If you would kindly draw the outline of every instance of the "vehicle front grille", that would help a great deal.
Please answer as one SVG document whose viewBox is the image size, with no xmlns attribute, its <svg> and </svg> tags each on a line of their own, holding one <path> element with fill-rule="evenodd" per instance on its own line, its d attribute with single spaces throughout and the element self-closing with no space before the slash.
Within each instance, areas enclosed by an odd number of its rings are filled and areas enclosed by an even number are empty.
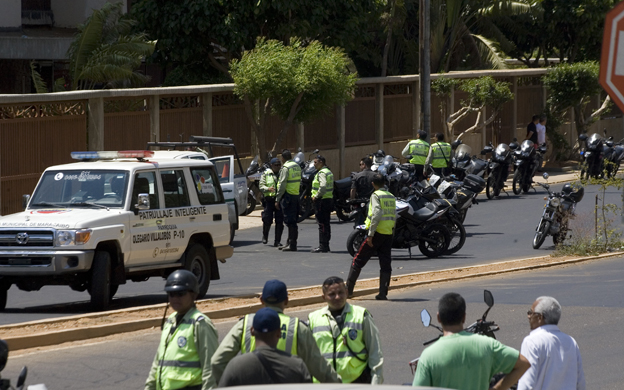
<svg viewBox="0 0 624 390">
<path fill-rule="evenodd" d="M 52 262 L 52 257 L 19 257 L 17 258 L 0 258 L 0 267 L 5 266 L 49 266 Z"/>
<path fill-rule="evenodd" d="M 12 229 L 10 230 L 0 230 L 0 247 L 50 247 L 54 246 L 54 230 L 25 230 Z"/>
</svg>

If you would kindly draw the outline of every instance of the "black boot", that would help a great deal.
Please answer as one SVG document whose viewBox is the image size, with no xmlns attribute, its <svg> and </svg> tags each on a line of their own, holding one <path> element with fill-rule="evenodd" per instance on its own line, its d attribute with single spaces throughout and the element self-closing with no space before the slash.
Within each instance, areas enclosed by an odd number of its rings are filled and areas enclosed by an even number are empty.
<svg viewBox="0 0 624 390">
<path fill-rule="evenodd" d="M 325 234 L 319 230 L 319 246 L 311 250 L 311 253 L 325 253 L 329 252 L 328 244 L 327 246 L 325 243 Z"/>
<path fill-rule="evenodd" d="M 296 252 L 297 250 L 297 242 L 298 230 L 297 226 L 288 226 L 288 235 L 289 237 L 288 242 L 288 246 L 287 246 L 282 249 L 283 252 L 290 252 L 288 251 Z"/>
<path fill-rule="evenodd" d="M 377 300 L 387 300 L 387 295 L 390 282 L 391 278 L 391 272 L 385 272 L 381 271 L 380 274 L 380 279 L 379 294 L 374 298 Z"/>
<path fill-rule="evenodd" d="M 281 242 L 281 238 L 283 233 L 284 227 L 284 225 L 282 224 L 276 224 L 275 231 L 275 236 L 274 247 L 278 247 L 282 245 Z"/>
<path fill-rule="evenodd" d="M 268 240 L 268 236 L 270 231 L 271 224 L 268 224 L 264 223 L 263 225 L 262 242 L 263 244 L 267 244 Z"/>
<path fill-rule="evenodd" d="M 350 269 L 347 281 L 348 297 L 348 298 L 352 298 L 353 297 L 353 293 L 356 282 L 360 274 L 361 270 L 356 269 L 352 266 Z"/>
</svg>

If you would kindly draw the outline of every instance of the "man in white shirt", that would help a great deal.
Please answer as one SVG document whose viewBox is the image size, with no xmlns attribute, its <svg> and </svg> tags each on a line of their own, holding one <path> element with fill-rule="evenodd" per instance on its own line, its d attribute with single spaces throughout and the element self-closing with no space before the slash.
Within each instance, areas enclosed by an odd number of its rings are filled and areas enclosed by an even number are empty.
<svg viewBox="0 0 624 390">
<path fill-rule="evenodd" d="M 546 141 L 546 117 L 540 117 L 539 123 L 536 124 L 537 140 L 538 145 L 543 145 Z"/>
<path fill-rule="evenodd" d="M 561 306 L 555 298 L 543 296 L 536 299 L 531 308 L 527 313 L 531 329 L 531 333 L 522 341 L 521 354 L 529 360 L 531 366 L 520 379 L 518 383 L 518 390 L 538 389 L 559 390 L 585 390 L 586 385 L 579 348 L 574 338 L 560 331 L 557 325 L 561 316 Z"/>
</svg>

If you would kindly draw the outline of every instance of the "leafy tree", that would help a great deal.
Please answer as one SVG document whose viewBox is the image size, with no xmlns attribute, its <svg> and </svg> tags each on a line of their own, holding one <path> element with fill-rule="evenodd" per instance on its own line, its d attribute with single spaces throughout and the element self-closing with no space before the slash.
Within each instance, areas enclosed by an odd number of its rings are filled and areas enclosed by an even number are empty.
<svg viewBox="0 0 624 390">
<path fill-rule="evenodd" d="M 325 46 L 315 40 L 306 45 L 297 39 L 291 39 L 291 45 L 284 45 L 281 41 L 259 39 L 254 49 L 244 53 L 240 60 L 233 60 L 230 66 L 231 75 L 236 85 L 233 92 L 244 100 L 246 113 L 256 137 L 259 153 L 262 159 L 267 157 L 265 123 L 268 115 L 273 114 L 281 118 L 285 123 L 273 146 L 272 151 L 278 150 L 282 139 L 294 122 L 305 122 L 324 114 L 337 105 L 345 104 L 353 96 L 357 74 L 349 72 L 347 67 L 350 61 L 342 49 Z"/>
<path fill-rule="evenodd" d="M 468 133 L 473 132 L 481 126 L 492 123 L 500 111 L 504 103 L 508 102 L 514 98 L 513 94 L 509 88 L 509 83 L 494 80 L 491 76 L 485 76 L 475 79 L 469 79 L 461 81 L 444 77 L 437 79 L 432 82 L 432 91 L 443 100 L 440 107 L 443 120 L 445 139 L 452 140 L 454 136 L 454 127 L 459 121 L 472 112 L 478 112 L 474 125 L 463 131 L 457 138 L 458 140 Z M 461 102 L 462 107 L 457 111 L 453 113 L 448 113 L 449 99 L 451 95 L 452 88 L 457 86 L 463 91 L 468 93 L 469 100 Z M 483 107 L 487 107 L 491 110 L 489 117 L 485 119 L 484 124 L 480 124 Z"/>
<path fill-rule="evenodd" d="M 366 57 L 366 43 L 374 39 L 377 30 L 370 27 L 380 23 L 379 19 L 385 0 L 275 0 L 269 1 L 187 0 L 173 1 L 138 0 L 132 7 L 132 14 L 139 22 L 138 29 L 143 30 L 158 41 L 153 60 L 168 69 L 184 68 L 177 76 L 186 74 L 192 79 L 204 77 L 207 82 L 214 80 L 219 75 L 229 77 L 229 64 L 234 59 L 240 59 L 244 51 L 254 49 L 257 37 L 279 40 L 288 45 L 292 37 L 301 37 L 302 42 L 318 41 L 328 46 L 342 47 L 347 53 L 362 51 Z M 178 76 L 177 83 L 186 82 Z"/>
</svg>

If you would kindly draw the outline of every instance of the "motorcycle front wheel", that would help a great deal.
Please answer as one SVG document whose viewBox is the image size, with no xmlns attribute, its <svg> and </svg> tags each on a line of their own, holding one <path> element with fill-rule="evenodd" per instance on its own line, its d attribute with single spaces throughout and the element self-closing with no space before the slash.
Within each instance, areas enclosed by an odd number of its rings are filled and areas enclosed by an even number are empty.
<svg viewBox="0 0 624 390">
<path fill-rule="evenodd" d="M 445 252 L 447 255 L 455 253 L 460 250 L 463 246 L 465 242 L 466 238 L 466 232 L 464 227 L 461 221 L 454 217 L 448 217 L 448 220 L 446 221 L 446 225 L 449 230 L 450 234 L 450 241 L 448 249 Z"/>
<path fill-rule="evenodd" d="M 311 196 L 306 195 L 300 198 L 299 209 L 299 215 L 296 223 L 300 223 L 302 222 L 311 216 L 314 215 L 314 211 L 313 204 Z"/>
<path fill-rule="evenodd" d="M 533 242 L 533 248 L 538 250 L 543 243 L 550 229 L 551 223 L 550 221 L 542 220 L 539 225 L 535 234 L 535 236 Z"/>
<path fill-rule="evenodd" d="M 251 189 L 248 191 L 247 204 L 245 211 L 242 215 L 244 216 L 248 215 L 254 211 L 256 207 L 257 203 L 257 202 Z"/>
<path fill-rule="evenodd" d="M 347 249 L 349 253 L 353 258 L 358 251 L 359 251 L 367 236 L 367 230 L 354 229 L 349 236 L 347 240 Z"/>
<path fill-rule="evenodd" d="M 335 209 L 336 215 L 340 221 L 347 222 L 353 219 L 353 218 L 348 215 L 351 213 L 345 213 L 345 210 L 342 208 L 337 206 Z"/>
<path fill-rule="evenodd" d="M 494 180 L 492 177 L 488 177 L 486 184 L 486 195 L 489 200 L 493 199 L 495 195 L 494 194 Z"/>
<path fill-rule="evenodd" d="M 512 187 L 514 194 L 518 195 L 520 194 L 522 189 L 521 186 L 521 180 L 522 174 L 520 170 L 516 170 L 514 174 L 513 179 Z"/>
<path fill-rule="evenodd" d="M 442 224 L 438 223 L 431 225 L 424 229 L 420 235 L 419 244 L 419 249 L 422 254 L 430 258 L 435 258 L 445 253 L 449 246 L 450 242 L 450 236 L 449 229 Z"/>
</svg>

